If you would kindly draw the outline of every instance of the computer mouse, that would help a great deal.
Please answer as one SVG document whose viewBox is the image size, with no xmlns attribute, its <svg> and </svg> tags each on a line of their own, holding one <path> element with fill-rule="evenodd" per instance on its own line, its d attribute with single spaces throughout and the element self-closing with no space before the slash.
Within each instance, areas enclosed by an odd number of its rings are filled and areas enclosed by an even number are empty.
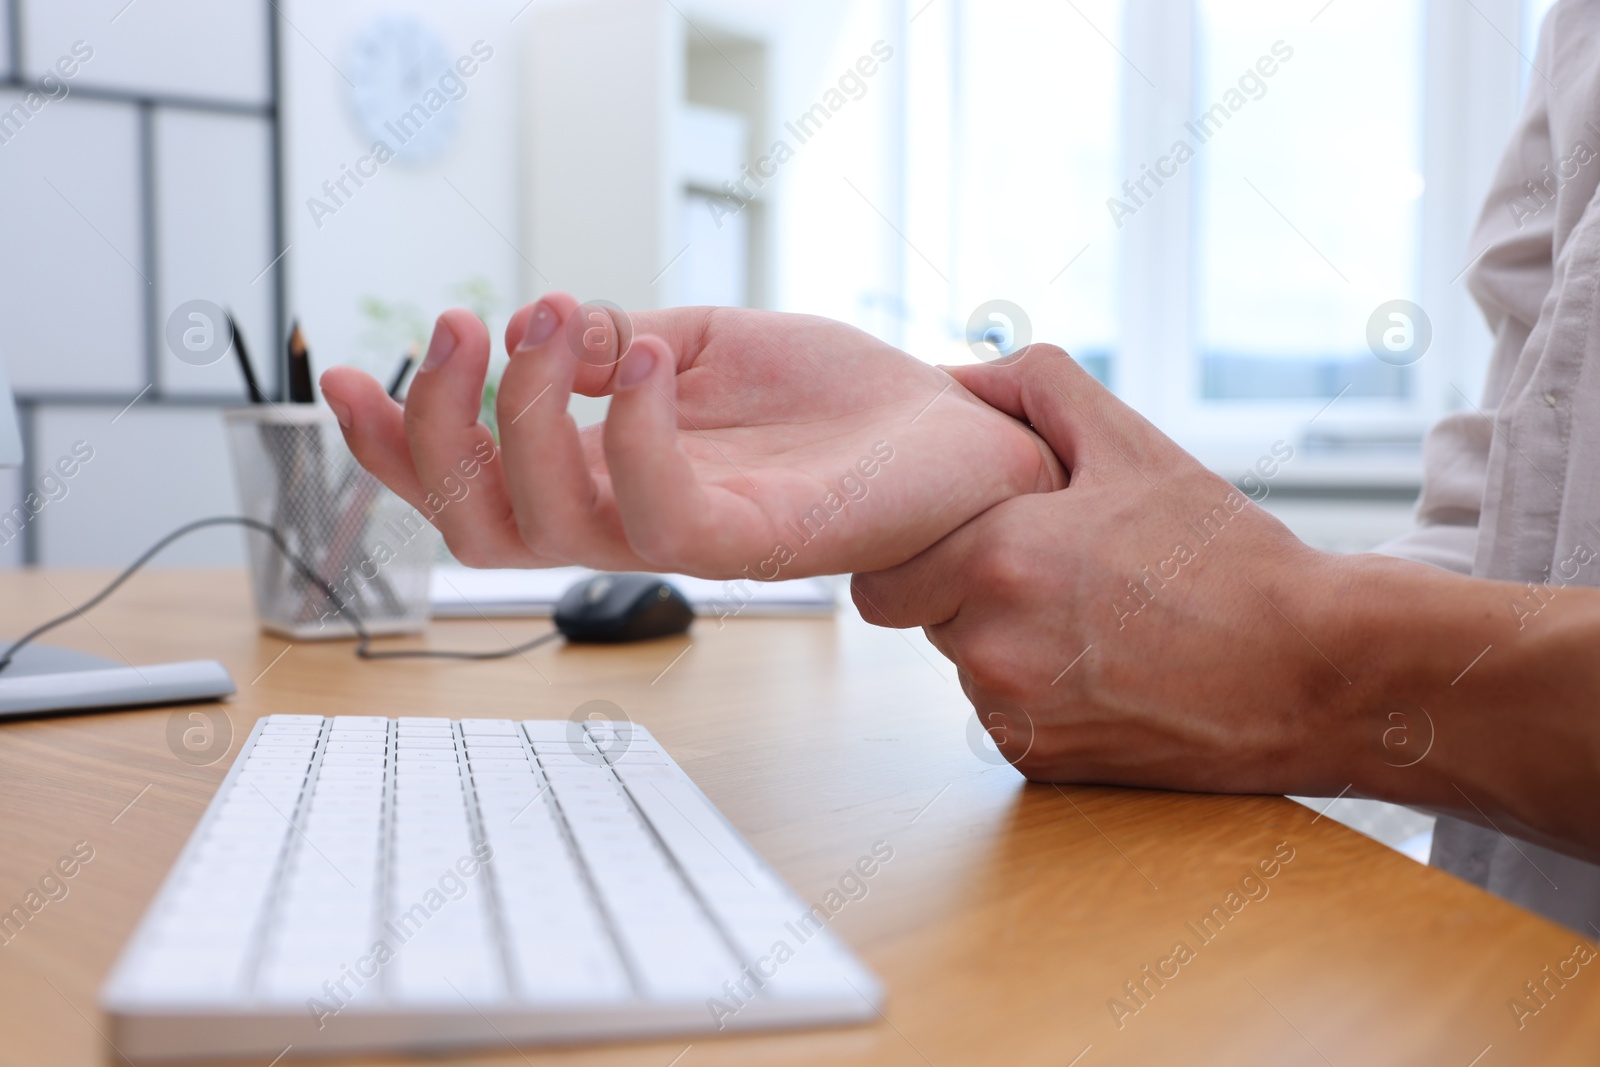
<svg viewBox="0 0 1600 1067">
<path fill-rule="evenodd" d="M 694 617 L 690 604 L 681 592 L 657 575 L 641 573 L 600 573 L 573 585 L 564 593 L 553 612 L 553 623 L 570 642 L 601 643 L 618 643 L 678 635 L 687 630 Z"/>
</svg>

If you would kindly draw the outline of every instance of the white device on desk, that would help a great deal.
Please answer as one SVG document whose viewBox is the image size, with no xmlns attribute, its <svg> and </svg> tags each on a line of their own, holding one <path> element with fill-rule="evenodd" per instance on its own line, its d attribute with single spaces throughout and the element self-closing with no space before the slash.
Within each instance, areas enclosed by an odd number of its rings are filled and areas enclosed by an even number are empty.
<svg viewBox="0 0 1600 1067">
<path fill-rule="evenodd" d="M 829 932 L 826 916 L 790 892 L 644 728 L 564 721 L 275 715 L 258 722 L 101 993 L 117 1049 L 129 1057 L 280 1055 L 289 1045 L 296 1053 L 556 1042 L 860 1021 L 876 1017 L 882 986 Z"/>
<path fill-rule="evenodd" d="M 18 651 L 15 660 L 0 671 L 0 717 L 103 708 L 166 704 L 220 698 L 236 691 L 227 670 L 215 661 L 196 661 L 135 667 L 91 655 L 30 644 Z M 15 406 L 4 371 L 0 363 L 0 468 L 21 466 L 23 454 Z M 10 646 L 0 643 L 0 656 Z"/>
<path fill-rule="evenodd" d="M 430 583 L 433 618 L 549 616 L 566 591 L 577 584 L 599 573 L 580 566 L 530 570 L 476 570 L 457 565 L 435 567 Z M 683 594 L 698 615 L 718 620 L 739 616 L 808 616 L 832 614 L 836 605 L 835 588 L 827 577 L 770 580 L 738 579 L 731 581 L 716 581 L 672 574 L 662 576 Z"/>
</svg>

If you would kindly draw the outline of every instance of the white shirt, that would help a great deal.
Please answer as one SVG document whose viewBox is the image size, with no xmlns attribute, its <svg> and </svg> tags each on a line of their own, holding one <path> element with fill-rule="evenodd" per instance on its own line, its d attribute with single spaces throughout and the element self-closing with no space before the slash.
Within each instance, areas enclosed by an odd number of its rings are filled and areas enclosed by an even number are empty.
<svg viewBox="0 0 1600 1067">
<path fill-rule="evenodd" d="M 1560 0 L 1547 16 L 1540 37 L 1525 108 L 1499 166 L 1469 249 L 1483 251 L 1467 278 L 1495 339 L 1480 408 L 1448 415 L 1430 430 L 1424 445 L 1425 470 L 1416 530 L 1378 550 L 1486 579 L 1600 587 L 1600 458 L 1600 207 L 1592 208 L 1600 182 L 1600 0 Z M 1588 935 L 1600 929 L 1600 867 L 1455 819 L 1441 818 L 1435 831 L 1431 863 Z M 1514 708 L 1508 708 L 1506 729 L 1514 729 Z"/>
</svg>

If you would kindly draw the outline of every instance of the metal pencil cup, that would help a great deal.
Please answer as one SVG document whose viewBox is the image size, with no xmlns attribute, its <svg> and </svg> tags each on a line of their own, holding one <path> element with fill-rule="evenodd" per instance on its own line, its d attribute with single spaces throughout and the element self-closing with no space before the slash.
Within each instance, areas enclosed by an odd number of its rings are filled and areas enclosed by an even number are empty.
<svg viewBox="0 0 1600 1067">
<path fill-rule="evenodd" d="M 257 613 L 263 630 L 299 639 L 323 639 L 355 636 L 348 616 L 353 612 L 370 634 L 414 633 L 423 630 L 430 616 L 430 579 L 439 536 L 421 513 L 385 488 L 353 459 L 331 413 L 310 405 L 234 408 L 224 414 L 243 514 L 277 530 L 291 551 L 337 593 L 345 611 L 283 555 L 263 532 L 246 533 Z"/>
</svg>

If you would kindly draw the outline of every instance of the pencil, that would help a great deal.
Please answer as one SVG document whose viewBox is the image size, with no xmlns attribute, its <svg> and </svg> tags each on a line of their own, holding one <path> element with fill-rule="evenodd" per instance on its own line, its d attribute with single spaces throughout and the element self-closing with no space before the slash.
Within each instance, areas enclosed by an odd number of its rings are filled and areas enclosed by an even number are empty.
<svg viewBox="0 0 1600 1067">
<path fill-rule="evenodd" d="M 312 375 L 308 351 L 298 323 L 296 321 L 292 326 L 288 347 L 288 400 L 293 403 L 314 403 Z"/>
<path fill-rule="evenodd" d="M 406 378 L 413 366 L 417 355 L 417 347 L 414 343 L 403 357 L 387 390 L 388 395 L 392 398 L 398 399 Z"/>
<path fill-rule="evenodd" d="M 266 402 L 265 397 L 255 377 L 243 335 L 229 309 L 225 313 L 233 341 L 235 352 L 251 404 L 262 404 Z"/>
</svg>

